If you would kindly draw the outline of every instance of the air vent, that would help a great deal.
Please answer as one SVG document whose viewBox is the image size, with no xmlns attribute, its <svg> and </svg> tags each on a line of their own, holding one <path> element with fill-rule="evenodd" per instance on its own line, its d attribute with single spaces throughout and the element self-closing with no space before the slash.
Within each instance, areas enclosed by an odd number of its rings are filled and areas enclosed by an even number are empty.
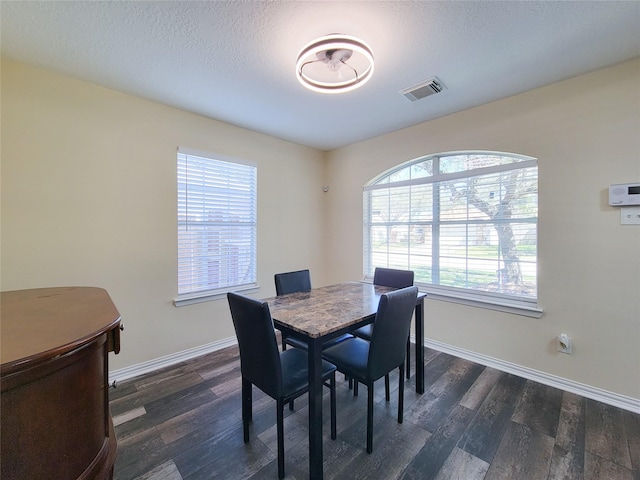
<svg viewBox="0 0 640 480">
<path fill-rule="evenodd" d="M 446 88 L 440 80 L 433 76 L 432 78 L 402 90 L 399 92 L 411 101 L 416 101 L 440 92 Z"/>
</svg>

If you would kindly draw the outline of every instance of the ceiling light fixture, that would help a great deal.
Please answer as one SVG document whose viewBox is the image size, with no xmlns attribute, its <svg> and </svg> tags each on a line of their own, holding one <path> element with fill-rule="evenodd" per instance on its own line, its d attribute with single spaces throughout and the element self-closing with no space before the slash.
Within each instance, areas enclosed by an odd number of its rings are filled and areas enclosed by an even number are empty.
<svg viewBox="0 0 640 480">
<path fill-rule="evenodd" d="M 370 47 L 362 41 L 352 36 L 332 34 L 320 38 L 310 43 L 303 48 L 298 55 L 296 66 L 296 75 L 301 84 L 311 90 L 322 93 L 339 93 L 351 91 L 365 84 L 372 76 L 374 69 L 374 58 Z"/>
</svg>

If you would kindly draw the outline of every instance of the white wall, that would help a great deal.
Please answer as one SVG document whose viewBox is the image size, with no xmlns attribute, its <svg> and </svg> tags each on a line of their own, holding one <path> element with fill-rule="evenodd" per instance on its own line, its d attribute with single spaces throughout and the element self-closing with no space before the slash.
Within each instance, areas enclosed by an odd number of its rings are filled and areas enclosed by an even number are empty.
<svg viewBox="0 0 640 480">
<path fill-rule="evenodd" d="M 2 62 L 1 161 L 1 290 L 9 290 L 68 285 L 88 285 L 106 288 L 121 313 L 125 327 L 120 355 L 110 357 L 110 369 L 122 368 L 234 336 L 226 300 L 176 308 L 171 302 L 177 296 L 176 148 L 180 146 L 258 162 L 258 282 L 262 287 L 256 297 L 274 296 L 273 273 L 293 269 L 310 267 L 314 283 L 321 283 L 324 276 L 324 242 L 322 229 L 324 160 L 321 152 L 21 64 L 5 58 Z"/>
<path fill-rule="evenodd" d="M 375 176 L 393 166 L 424 155 L 457 150 L 492 150 L 528 155 L 539 159 L 539 302 L 546 314 L 538 319 L 432 300 L 426 302 L 426 337 L 436 341 L 640 400 L 640 226 L 621 226 L 619 209 L 607 205 L 608 184 L 640 181 L 640 61 L 633 61 L 521 94 L 330 152 L 327 165 L 327 182 L 330 187 L 327 219 L 328 283 L 362 277 L 362 186 Z M 571 356 L 555 353 L 555 337 L 562 331 L 573 337 L 574 352 Z M 421 104 L 407 104 L 407 108 L 428 108 L 428 98 Z"/>
</svg>

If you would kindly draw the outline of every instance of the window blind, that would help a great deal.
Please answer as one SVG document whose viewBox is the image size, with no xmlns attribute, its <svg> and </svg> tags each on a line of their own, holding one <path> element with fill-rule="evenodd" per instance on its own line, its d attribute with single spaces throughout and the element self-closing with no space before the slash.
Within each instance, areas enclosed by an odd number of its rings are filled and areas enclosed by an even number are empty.
<svg viewBox="0 0 640 480">
<path fill-rule="evenodd" d="M 414 270 L 416 283 L 461 294 L 473 293 L 505 300 L 514 299 L 527 303 L 537 303 L 537 160 L 478 152 L 431 158 L 397 168 L 377 178 L 364 188 L 364 256 L 365 276 L 371 276 L 376 266 Z"/>
<path fill-rule="evenodd" d="M 257 179 L 257 169 L 255 165 L 206 157 L 189 153 L 179 148 L 177 156 L 178 284 L 178 298 L 213 295 L 246 286 L 256 286 Z"/>
</svg>

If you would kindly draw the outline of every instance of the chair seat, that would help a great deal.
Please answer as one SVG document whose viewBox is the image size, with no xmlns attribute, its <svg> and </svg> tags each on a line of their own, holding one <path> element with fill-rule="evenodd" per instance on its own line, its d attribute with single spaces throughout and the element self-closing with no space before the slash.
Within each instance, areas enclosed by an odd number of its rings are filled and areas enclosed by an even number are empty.
<svg viewBox="0 0 640 480">
<path fill-rule="evenodd" d="M 373 328 L 373 324 L 368 324 L 364 326 L 357 329 L 352 332 L 355 336 L 366 340 L 371 341 Z"/>
<path fill-rule="evenodd" d="M 369 355 L 370 342 L 357 337 L 354 337 L 322 351 L 323 358 L 336 365 L 339 371 L 355 378 L 361 378 L 363 379 L 367 377 L 367 367 Z"/>
<path fill-rule="evenodd" d="M 349 334 L 344 334 L 340 336 L 327 341 L 323 343 L 322 347 L 323 351 L 327 348 L 334 346 L 346 340 L 353 338 L 353 335 Z M 304 350 L 308 350 L 308 344 L 304 341 L 294 337 L 289 336 L 285 338 L 284 342 L 294 347 Z"/>
<path fill-rule="evenodd" d="M 283 384 L 283 396 L 286 398 L 294 398 L 307 391 L 308 383 L 308 357 L 307 352 L 296 348 L 291 348 L 280 353 L 280 358 L 282 370 Z M 337 367 L 324 360 L 322 362 L 322 379 L 327 380 Z"/>
</svg>

